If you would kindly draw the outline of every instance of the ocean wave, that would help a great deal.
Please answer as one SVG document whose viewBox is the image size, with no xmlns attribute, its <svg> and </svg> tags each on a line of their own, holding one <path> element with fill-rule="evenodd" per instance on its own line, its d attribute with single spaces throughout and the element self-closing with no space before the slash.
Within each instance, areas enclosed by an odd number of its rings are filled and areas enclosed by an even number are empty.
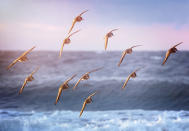
<svg viewBox="0 0 189 131">
<path fill-rule="evenodd" d="M 49 52 L 37 51 L 28 55 L 29 61 L 15 64 L 9 71 L 5 70 L 6 66 L 10 64 L 14 59 L 22 53 L 20 52 L 0 52 L 0 62 L 1 60 L 0 69 L 0 109 L 6 109 L 25 110 L 29 111 L 34 110 L 39 110 L 43 111 L 50 110 L 80 110 L 83 100 L 91 93 L 95 91 L 99 92 L 94 98 L 94 103 L 87 108 L 90 110 L 110 110 L 133 109 L 164 110 L 189 110 L 189 76 L 189 61 L 188 63 L 189 52 L 180 52 L 172 55 L 164 66 L 161 65 L 162 60 L 160 58 L 164 58 L 165 52 L 135 52 L 131 55 L 126 56 L 120 67 L 116 67 L 121 56 L 121 52 L 108 52 L 104 53 L 88 52 L 64 52 L 61 60 L 58 56 L 58 52 Z M 54 102 L 60 85 L 73 74 L 78 74 L 75 78 L 69 82 L 70 89 L 64 90 L 61 96 L 60 101 L 55 107 Z M 91 73 L 89 80 L 80 82 L 75 91 L 71 89 L 82 75 L 83 73 L 99 67 L 104 67 L 103 69 L 96 72 Z M 22 94 L 18 95 L 19 90 L 23 84 L 24 80 L 37 66 L 40 66 L 39 71 L 34 74 L 35 80 L 27 84 Z M 131 72 L 140 67 L 145 66 L 146 67 L 137 72 L 137 78 L 129 80 L 127 86 L 123 91 L 121 88 L 126 79 Z"/>
<path fill-rule="evenodd" d="M 139 131 L 146 131 L 150 130 L 157 131 L 161 130 L 172 131 L 172 130 L 177 131 L 189 130 L 189 124 L 188 126 L 189 119 L 188 114 L 189 116 L 189 111 L 155 111 L 133 110 L 118 110 L 114 111 L 85 111 L 80 119 L 79 116 L 79 112 L 67 111 L 38 112 L 33 111 L 31 112 L 24 112 L 4 111 L 0 111 L 0 130 L 12 131 L 17 130 L 23 131 L 25 130 L 29 131 L 46 130 L 52 131 L 61 130 L 75 130 L 79 131 L 85 130 L 89 130 L 93 131 L 94 130 L 107 131 L 111 130 L 114 131 L 121 130 L 128 131 L 132 130 Z M 7 112 L 8 115 L 2 117 L 2 112 Z"/>
</svg>

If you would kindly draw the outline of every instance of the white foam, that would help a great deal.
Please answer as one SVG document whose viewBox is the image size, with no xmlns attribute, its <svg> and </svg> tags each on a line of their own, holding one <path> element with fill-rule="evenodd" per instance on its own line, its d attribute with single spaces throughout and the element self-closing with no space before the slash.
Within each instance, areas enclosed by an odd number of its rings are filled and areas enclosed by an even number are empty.
<svg viewBox="0 0 189 131">
<path fill-rule="evenodd" d="M 28 113 L 20 112 L 16 113 L 22 115 L 12 116 L 1 117 L 0 122 L 0 130 L 6 128 L 7 131 L 14 129 L 21 129 L 29 131 L 42 130 L 48 130 L 52 131 L 59 130 L 75 130 L 79 131 L 86 130 L 94 131 L 99 130 L 116 130 L 114 131 L 121 130 L 131 130 L 142 131 L 153 130 L 157 131 L 166 130 L 172 130 L 176 131 L 189 130 L 189 124 L 188 126 L 189 120 L 189 111 L 154 111 L 132 110 L 126 110 L 122 111 L 84 111 L 84 112 L 81 118 L 79 118 L 79 112 L 65 111 L 40 112 L 29 112 L 33 115 L 24 115 Z M 14 111 L 12 112 L 8 112 L 8 114 L 15 114 L 16 112 Z M 16 120 L 20 124 L 16 124 Z M 12 125 L 14 126 L 7 126 Z"/>
</svg>

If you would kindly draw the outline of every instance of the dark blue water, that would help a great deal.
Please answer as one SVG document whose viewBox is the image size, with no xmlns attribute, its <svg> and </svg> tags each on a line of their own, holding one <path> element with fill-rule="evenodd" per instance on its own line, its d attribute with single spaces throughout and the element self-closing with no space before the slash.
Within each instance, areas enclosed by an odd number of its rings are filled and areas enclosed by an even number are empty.
<svg viewBox="0 0 189 131">
<path fill-rule="evenodd" d="M 175 124 L 174 129 L 182 130 L 189 129 L 186 123 L 189 122 L 188 112 L 189 108 L 189 52 L 180 51 L 175 54 L 171 55 L 166 64 L 161 67 L 165 52 L 134 52 L 126 57 L 120 67 L 116 67 L 121 56 L 121 52 L 64 52 L 62 58 L 58 58 L 58 52 L 41 52 L 35 51 L 28 55 L 29 61 L 22 63 L 18 63 L 7 72 L 6 68 L 14 59 L 23 52 L 13 52 L 1 51 L 0 54 L 0 115 L 0 130 L 14 130 L 13 126 L 18 130 L 57 130 L 61 129 L 74 130 L 78 130 L 78 128 L 89 130 L 97 128 L 97 130 L 140 130 L 150 130 L 157 127 L 157 130 L 172 130 L 171 126 Z M 63 92 L 59 102 L 56 106 L 54 104 L 59 87 L 64 81 L 75 73 L 78 75 L 69 83 L 71 88 Z M 90 74 L 90 79 L 86 81 L 82 81 L 78 86 L 75 91 L 71 89 L 83 73 L 102 66 L 105 67 L 101 70 Z M 97 90 L 97 94 L 93 98 L 93 103 L 87 106 L 81 119 L 77 118 L 81 109 L 85 97 Z M 25 77 L 33 71 L 37 66 L 41 66 L 39 70 L 34 76 L 35 80 L 27 84 L 22 94 L 18 95 L 19 90 L 24 82 Z M 146 67 L 137 72 L 137 77 L 129 81 L 126 89 L 122 90 L 121 88 L 128 75 L 134 70 L 144 66 Z M 58 125 L 49 129 L 50 125 L 44 123 L 53 123 Z M 101 120 L 102 125 L 97 124 Z M 12 127 L 6 125 L 12 123 Z M 75 122 L 80 124 L 74 126 Z M 132 119 L 136 116 L 136 120 Z"/>
</svg>

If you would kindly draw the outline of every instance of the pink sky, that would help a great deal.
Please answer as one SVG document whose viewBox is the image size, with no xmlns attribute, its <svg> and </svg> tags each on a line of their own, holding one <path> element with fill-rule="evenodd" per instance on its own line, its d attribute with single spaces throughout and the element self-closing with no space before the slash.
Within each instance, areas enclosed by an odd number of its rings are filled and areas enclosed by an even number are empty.
<svg viewBox="0 0 189 131">
<path fill-rule="evenodd" d="M 96 25 L 89 25 L 91 24 L 83 25 L 83 23 L 80 27 L 82 27 L 80 32 L 71 38 L 71 44 L 65 46 L 64 50 L 104 50 L 104 37 L 105 33 L 114 28 L 119 27 L 121 29 L 113 33 L 116 35 L 109 39 L 108 50 L 121 50 L 129 47 L 136 44 L 141 44 L 144 45 L 137 50 L 165 50 L 177 43 L 183 41 L 181 42 L 185 42 L 177 48 L 185 51 L 189 49 L 189 25 L 186 25 L 181 28 L 177 29 L 174 25 L 159 25 L 143 26 L 128 24 L 116 26 L 109 27 L 105 27 Z M 36 45 L 38 50 L 59 50 L 62 42 L 66 35 L 68 28 L 64 28 L 64 26 L 57 26 L 45 24 L 23 23 L 19 23 L 17 24 L 4 24 L 0 25 L 1 35 L 4 41 L 0 45 L 0 50 L 24 50 L 29 48 L 34 45 Z M 79 25 L 75 27 L 80 30 Z"/>
<path fill-rule="evenodd" d="M 61 44 L 67 33 L 73 19 L 76 16 L 84 10 L 89 9 L 87 13 L 83 15 L 84 21 L 76 24 L 73 31 L 80 29 L 82 30 L 71 38 L 71 44 L 64 47 L 64 50 L 83 50 L 87 51 L 96 50 L 104 50 L 104 35 L 112 29 L 117 28 L 121 29 L 113 33 L 116 35 L 109 39 L 108 50 L 122 50 L 136 44 L 140 44 L 144 45 L 135 50 L 166 50 L 175 44 L 182 41 L 184 43 L 177 48 L 181 50 L 189 50 L 189 19 L 188 14 L 182 13 L 189 10 L 189 6 L 185 3 L 175 3 L 170 1 L 164 5 L 144 2 L 143 5 L 137 2 L 129 3 L 121 1 L 116 2 L 110 1 L 105 8 L 103 1 L 100 5 L 98 2 L 84 2 L 77 3 L 73 0 L 69 1 L 53 1 L 49 2 L 39 1 L 25 1 L 19 2 L 9 0 L 1 2 L 0 9 L 1 13 L 0 16 L 2 20 L 0 22 L 0 50 L 26 50 L 30 48 L 34 45 L 36 45 L 36 50 L 60 50 Z M 174 8 L 179 8 L 181 9 L 174 13 Z"/>
</svg>

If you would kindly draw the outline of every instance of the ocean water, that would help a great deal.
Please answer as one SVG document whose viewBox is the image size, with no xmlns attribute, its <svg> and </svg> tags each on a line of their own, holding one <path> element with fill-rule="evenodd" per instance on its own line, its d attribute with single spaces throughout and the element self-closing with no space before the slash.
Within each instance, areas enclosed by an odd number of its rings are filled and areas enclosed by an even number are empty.
<svg viewBox="0 0 189 131">
<path fill-rule="evenodd" d="M 62 58 L 58 58 L 58 52 L 38 51 L 34 51 L 28 54 L 29 61 L 22 63 L 18 63 L 7 71 L 6 68 L 14 59 L 23 52 L 17 51 L 13 52 L 4 51 L 0 51 L 0 131 L 51 131 L 64 130 L 69 131 L 73 130 L 77 131 L 84 130 L 98 130 L 107 131 L 111 130 L 132 131 L 189 131 L 189 52 L 185 51 L 179 51 L 170 57 L 165 65 L 161 66 L 165 53 L 164 51 L 156 52 L 135 52 L 131 55 L 126 56 L 120 67 L 116 67 L 121 56 L 121 52 L 64 52 Z M 68 78 L 74 74 L 78 74 L 73 80 L 69 82 L 70 89 L 63 91 L 60 100 L 57 105 L 54 105 L 59 86 Z M 71 89 L 83 73 L 99 67 L 105 67 L 101 70 L 90 74 L 90 79 L 86 81 L 82 81 L 78 86 L 75 91 Z M 39 70 L 34 76 L 35 80 L 28 83 L 21 95 L 17 95 L 24 81 L 25 77 L 33 71 L 37 66 L 41 66 Z M 93 103 L 87 105 L 81 118 L 79 118 L 79 113 L 82 107 L 83 101 L 94 91 L 98 92 L 93 98 Z M 137 72 L 137 77 L 129 81 L 126 89 L 120 89 L 127 77 L 131 72 L 140 67 L 145 67 Z"/>
</svg>

